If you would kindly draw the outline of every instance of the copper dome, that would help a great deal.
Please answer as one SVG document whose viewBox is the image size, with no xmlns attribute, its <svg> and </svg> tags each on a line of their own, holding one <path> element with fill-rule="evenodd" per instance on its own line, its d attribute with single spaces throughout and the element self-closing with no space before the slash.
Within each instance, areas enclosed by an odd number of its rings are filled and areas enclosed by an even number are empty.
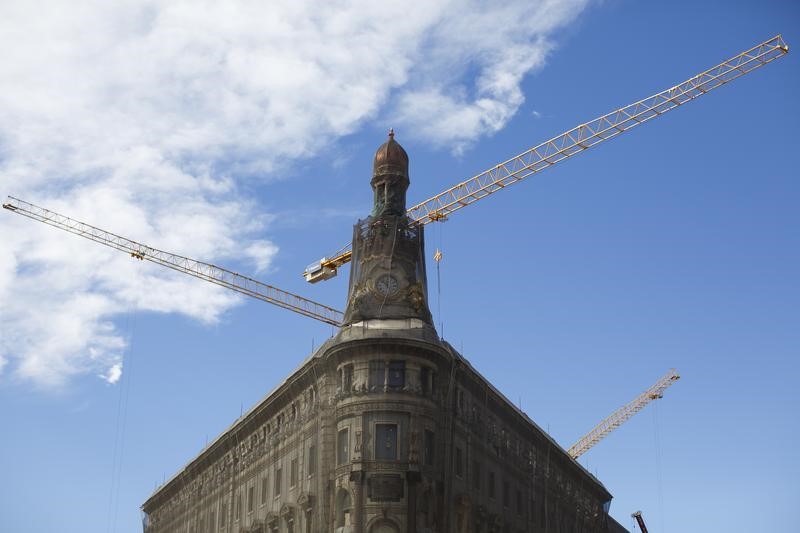
<svg viewBox="0 0 800 533">
<path fill-rule="evenodd" d="M 386 175 L 397 175 L 408 178 L 408 169 L 409 159 L 407 154 L 401 145 L 394 140 L 394 133 L 391 129 L 389 132 L 389 139 L 377 149 L 374 159 L 373 168 L 373 176 Z"/>
</svg>

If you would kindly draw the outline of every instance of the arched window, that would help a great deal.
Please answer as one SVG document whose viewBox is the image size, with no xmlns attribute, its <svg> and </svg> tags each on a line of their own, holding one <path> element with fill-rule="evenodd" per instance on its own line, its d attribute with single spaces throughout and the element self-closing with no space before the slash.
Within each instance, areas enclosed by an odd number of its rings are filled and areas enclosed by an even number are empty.
<svg viewBox="0 0 800 533">
<path fill-rule="evenodd" d="M 341 531 L 337 528 L 343 528 L 351 526 L 352 501 L 349 493 L 345 488 L 340 488 L 337 494 L 336 501 L 336 523 L 337 531 Z"/>
<path fill-rule="evenodd" d="M 369 533 L 399 533 L 398 527 L 392 522 L 386 519 L 381 519 L 374 523 L 369 529 Z"/>
</svg>

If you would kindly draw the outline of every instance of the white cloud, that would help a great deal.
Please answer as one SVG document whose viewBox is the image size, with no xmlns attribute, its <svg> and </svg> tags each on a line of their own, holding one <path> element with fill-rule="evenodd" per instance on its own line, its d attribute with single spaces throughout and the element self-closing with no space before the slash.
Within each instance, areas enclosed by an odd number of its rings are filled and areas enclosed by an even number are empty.
<svg viewBox="0 0 800 533">
<path fill-rule="evenodd" d="M 100 376 L 103 379 L 110 384 L 114 384 L 118 382 L 122 375 L 122 364 L 123 363 L 119 362 L 114 364 L 108 369 L 107 373 Z"/>
<path fill-rule="evenodd" d="M 249 259 L 260 273 L 268 270 L 279 248 L 263 236 L 272 221 L 238 189 L 237 179 L 270 179 L 276 168 L 321 149 L 320 139 L 335 139 L 358 129 L 367 119 L 388 113 L 417 135 L 457 150 L 503 127 L 524 101 L 519 85 L 525 74 L 541 66 L 552 46 L 547 36 L 581 12 L 585 1 L 520 1 L 497 4 L 471 1 L 375 2 L 370 0 L 330 2 L 95 1 L 6 2 L 0 5 L 0 155 L 0 193 L 15 195 L 160 248 L 222 264 L 228 259 Z M 43 386 L 62 386 L 73 376 L 93 373 L 112 383 L 119 379 L 126 343 L 113 318 L 132 311 L 180 313 L 211 324 L 241 299 L 236 294 L 173 272 L 138 262 L 116 252 L 11 215 L 0 216 L 0 371 Z"/>
<path fill-rule="evenodd" d="M 430 39 L 433 52 L 424 61 L 419 81 L 412 81 L 401 91 L 393 111 L 400 123 L 408 125 L 411 131 L 441 146 L 449 146 L 456 152 L 463 150 L 480 137 L 494 133 L 503 127 L 525 101 L 520 85 L 524 75 L 542 67 L 553 46 L 550 34 L 572 21 L 585 7 L 589 0 L 544 0 L 538 2 L 514 1 L 495 4 L 480 1 L 466 2 L 459 8 L 458 16 L 448 17 L 435 26 Z M 475 71 L 474 77 L 463 74 Z"/>
<path fill-rule="evenodd" d="M 243 250 L 245 256 L 252 260 L 255 265 L 255 269 L 258 274 L 267 270 L 278 251 L 278 247 L 269 241 L 255 241 Z"/>
</svg>

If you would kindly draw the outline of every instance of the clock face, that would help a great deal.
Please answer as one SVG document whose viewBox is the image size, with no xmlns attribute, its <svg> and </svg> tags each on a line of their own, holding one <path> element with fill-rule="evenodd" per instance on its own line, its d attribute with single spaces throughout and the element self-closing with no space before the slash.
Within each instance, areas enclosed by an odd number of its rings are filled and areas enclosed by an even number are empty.
<svg viewBox="0 0 800 533">
<path fill-rule="evenodd" d="M 388 274 L 384 274 L 377 278 L 375 283 L 375 287 L 378 292 L 383 295 L 389 295 L 397 291 L 398 287 L 398 283 L 397 279 L 392 276 Z"/>
</svg>

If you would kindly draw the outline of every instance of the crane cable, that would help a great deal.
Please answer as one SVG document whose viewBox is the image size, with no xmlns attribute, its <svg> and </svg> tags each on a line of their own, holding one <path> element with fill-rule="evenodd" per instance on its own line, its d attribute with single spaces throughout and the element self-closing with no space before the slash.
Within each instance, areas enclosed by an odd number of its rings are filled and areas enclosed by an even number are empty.
<svg viewBox="0 0 800 533">
<path fill-rule="evenodd" d="M 437 236 L 438 244 L 433 257 L 436 264 L 437 278 L 437 317 L 440 323 L 440 337 L 444 339 L 444 331 L 443 320 L 441 312 L 441 260 L 444 258 L 441 250 L 443 237 L 442 238 L 443 230 L 441 224 L 437 224 Z"/>
<path fill-rule="evenodd" d="M 119 496 L 121 488 L 121 482 L 127 421 L 127 415 L 132 378 L 133 358 L 137 311 L 135 302 L 130 302 L 125 323 L 125 343 L 128 349 L 124 351 L 120 362 L 122 375 L 120 384 L 114 434 L 114 442 L 112 458 L 111 488 L 109 492 L 108 531 L 112 533 L 116 531 L 119 509 Z M 125 359 L 125 352 L 127 352 L 127 365 Z"/>
<path fill-rule="evenodd" d="M 658 495 L 659 514 L 660 528 L 662 533 L 666 533 L 666 530 L 664 526 L 664 513 L 663 490 L 662 467 L 662 454 L 660 438 L 660 434 L 658 412 L 658 402 L 655 402 L 653 412 L 654 432 L 656 463 L 657 497 Z"/>
<path fill-rule="evenodd" d="M 393 229 L 393 236 L 391 250 L 388 260 L 388 270 L 390 274 L 392 273 L 397 234 L 400 229 L 399 224 L 401 223 L 399 218 L 394 222 Z M 378 318 L 382 318 L 382 311 L 385 304 L 389 296 L 388 290 L 384 295 L 384 296 L 378 311 Z"/>
</svg>

